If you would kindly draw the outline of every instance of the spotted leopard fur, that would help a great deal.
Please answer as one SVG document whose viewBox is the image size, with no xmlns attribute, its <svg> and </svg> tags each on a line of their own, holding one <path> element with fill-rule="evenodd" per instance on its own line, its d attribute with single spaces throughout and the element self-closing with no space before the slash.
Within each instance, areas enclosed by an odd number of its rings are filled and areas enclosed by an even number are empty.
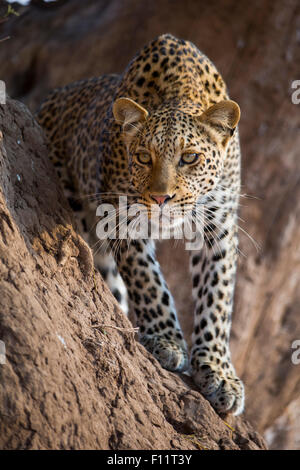
<svg viewBox="0 0 300 470">
<path fill-rule="evenodd" d="M 174 302 L 155 256 L 154 240 L 134 240 L 129 247 L 123 242 L 115 257 L 104 250 L 95 256 L 95 263 L 126 312 L 128 295 L 129 309 L 135 314 L 141 342 L 159 361 L 163 367 L 173 371 L 183 371 L 189 367 L 194 380 L 203 394 L 219 412 L 242 413 L 244 405 L 244 387 L 236 374 L 230 358 L 229 341 L 237 256 L 237 212 L 240 183 L 240 152 L 238 132 L 239 108 L 229 97 L 224 81 L 210 60 L 191 43 L 168 35 L 162 35 L 147 45 L 136 55 L 122 75 L 108 75 L 78 82 L 53 91 L 42 105 L 38 114 L 38 120 L 45 131 L 52 160 L 81 226 L 82 234 L 93 247 L 97 241 L 94 231 L 96 203 L 87 196 L 98 194 L 101 200 L 114 202 L 117 194 L 127 194 L 147 207 L 168 205 L 176 218 L 176 211 L 182 207 L 192 212 L 198 203 L 205 208 L 204 238 L 205 246 L 200 250 L 191 252 L 190 258 L 195 306 L 193 343 L 189 362 L 186 344 L 178 321 Z"/>
</svg>

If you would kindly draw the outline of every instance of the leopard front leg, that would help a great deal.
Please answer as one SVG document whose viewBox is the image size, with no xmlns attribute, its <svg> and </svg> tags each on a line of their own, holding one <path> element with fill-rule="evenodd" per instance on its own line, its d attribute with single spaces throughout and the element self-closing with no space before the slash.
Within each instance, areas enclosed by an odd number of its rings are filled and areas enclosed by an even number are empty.
<svg viewBox="0 0 300 470">
<path fill-rule="evenodd" d="M 154 244 L 151 240 L 135 240 L 130 242 L 129 249 L 125 240 L 116 257 L 118 268 L 127 288 L 129 301 L 129 308 L 135 315 L 139 332 L 139 339 L 148 351 L 152 353 L 164 368 L 173 371 L 184 371 L 188 366 L 187 347 L 177 318 L 174 301 L 161 272 L 159 264 L 155 257 Z"/>
<path fill-rule="evenodd" d="M 237 249 L 237 238 L 235 220 L 229 220 L 226 229 L 218 235 L 219 241 L 212 238 L 204 247 L 202 252 L 191 252 L 191 267 L 193 283 L 193 294 L 196 304 L 194 323 L 193 345 L 191 353 L 191 369 L 193 378 L 201 392 L 218 412 L 238 414 L 242 413 L 244 408 L 244 388 L 243 384 L 236 374 L 230 358 L 229 341 L 236 269 Z"/>
</svg>

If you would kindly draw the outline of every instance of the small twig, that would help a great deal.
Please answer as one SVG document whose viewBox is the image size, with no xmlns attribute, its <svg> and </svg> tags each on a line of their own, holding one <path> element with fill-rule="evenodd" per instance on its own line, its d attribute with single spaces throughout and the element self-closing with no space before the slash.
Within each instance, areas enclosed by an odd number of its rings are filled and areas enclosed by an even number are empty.
<svg viewBox="0 0 300 470">
<path fill-rule="evenodd" d="M 224 424 L 233 432 L 236 432 L 236 430 L 231 426 L 224 420 L 223 419 Z"/>
<path fill-rule="evenodd" d="M 230 432 L 230 438 L 233 439 L 233 434 L 236 433 L 236 430 L 231 426 L 224 420 L 223 419 L 224 424 L 229 428 Z"/>
<path fill-rule="evenodd" d="M 203 446 L 200 442 L 198 438 L 195 434 L 190 434 L 192 435 L 182 435 L 184 438 L 191 442 L 198 447 L 199 450 L 209 450 L 208 448 Z"/>
<path fill-rule="evenodd" d="M 11 36 L 7 36 L 7 37 L 0 39 L 0 43 L 5 41 L 11 38 L 9 37 Z"/>
<path fill-rule="evenodd" d="M 6 14 L 5 13 L 4 18 L 7 17 L 12 14 L 16 16 L 20 16 L 20 13 L 15 10 L 11 5 L 8 5 L 8 8 Z"/>
<path fill-rule="evenodd" d="M 138 327 L 132 328 L 125 328 L 119 327 L 112 325 L 100 324 L 96 324 L 98 325 L 92 325 L 92 328 L 100 328 L 98 329 L 112 328 L 121 331 L 128 332 L 137 333 L 139 329 Z"/>
<path fill-rule="evenodd" d="M 102 343 L 98 341 L 97 342 L 94 338 L 90 337 L 87 337 L 89 338 L 85 338 L 83 341 L 83 343 L 90 343 L 95 344 L 99 346 L 102 346 Z"/>
</svg>

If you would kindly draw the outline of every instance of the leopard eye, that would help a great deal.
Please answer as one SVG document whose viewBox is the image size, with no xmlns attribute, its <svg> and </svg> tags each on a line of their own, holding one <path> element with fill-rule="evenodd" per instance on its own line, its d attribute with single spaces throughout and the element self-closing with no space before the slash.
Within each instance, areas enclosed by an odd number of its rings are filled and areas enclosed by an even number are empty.
<svg viewBox="0 0 300 470">
<path fill-rule="evenodd" d="M 147 165 L 151 163 L 151 155 L 145 152 L 144 152 L 137 154 L 137 160 L 140 164 Z"/>
<path fill-rule="evenodd" d="M 179 164 L 180 166 L 185 165 L 189 165 L 194 163 L 198 161 L 201 155 L 202 154 L 196 153 L 184 153 L 181 157 Z"/>
</svg>

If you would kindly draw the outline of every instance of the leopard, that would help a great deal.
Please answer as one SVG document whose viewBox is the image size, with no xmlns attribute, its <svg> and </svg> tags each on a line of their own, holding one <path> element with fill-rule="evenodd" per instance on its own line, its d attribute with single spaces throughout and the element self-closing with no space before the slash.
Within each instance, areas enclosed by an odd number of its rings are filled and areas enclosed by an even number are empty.
<svg viewBox="0 0 300 470">
<path fill-rule="evenodd" d="M 238 218 L 241 173 L 240 169 L 241 155 L 238 125 L 240 118 L 240 106 L 230 99 L 226 84 L 214 64 L 191 42 L 166 33 L 159 36 L 144 46 L 133 58 L 122 74 L 108 74 L 81 80 L 55 89 L 48 94 L 35 115 L 44 132 L 50 156 L 76 218 L 80 232 L 93 250 L 95 266 L 99 271 L 124 312 L 133 314 L 138 330 L 138 340 L 158 361 L 163 368 L 173 372 L 190 375 L 197 388 L 219 414 L 240 415 L 244 410 L 245 394 L 243 382 L 237 375 L 231 359 L 230 336 L 238 256 Z M 127 208 L 133 204 L 142 205 L 150 225 L 155 210 L 158 216 L 154 224 L 161 226 L 168 223 L 172 234 L 184 221 L 183 211 L 195 222 L 202 220 L 201 229 L 197 226 L 203 242 L 199 247 L 190 249 L 191 294 L 194 302 L 192 345 L 189 349 L 177 316 L 174 298 L 169 289 L 156 255 L 157 238 L 144 236 L 118 240 L 118 250 L 110 239 L 100 246 L 95 227 L 99 202 L 117 207 L 118 196 L 128 197 Z M 167 207 L 170 215 L 168 221 L 163 212 Z"/>
</svg>

